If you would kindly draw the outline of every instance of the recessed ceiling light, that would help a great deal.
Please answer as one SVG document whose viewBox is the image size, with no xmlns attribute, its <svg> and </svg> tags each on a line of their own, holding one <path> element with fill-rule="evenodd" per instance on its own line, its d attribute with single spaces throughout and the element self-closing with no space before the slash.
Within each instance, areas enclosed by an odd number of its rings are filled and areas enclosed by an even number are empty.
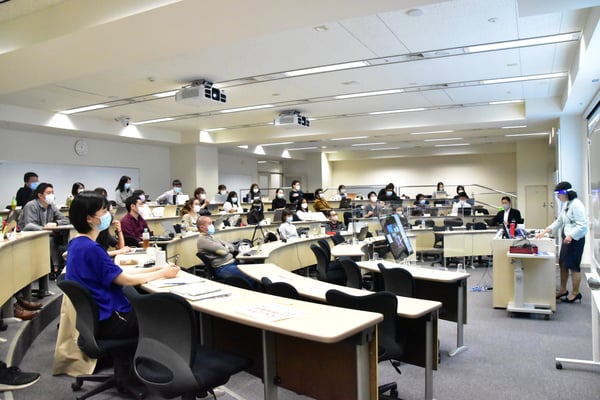
<svg viewBox="0 0 600 400">
<path fill-rule="evenodd" d="M 573 32 L 569 33 L 532 38 L 486 44 L 465 47 L 467 52 L 473 53 L 478 52 L 499 50 L 522 47 L 557 43 L 569 41 L 578 40 L 580 36 L 581 32 Z"/>
<path fill-rule="evenodd" d="M 267 163 L 267 161 L 265 160 L 258 160 L 257 163 L 262 164 Z"/>
<path fill-rule="evenodd" d="M 430 139 L 426 139 L 423 141 L 428 142 L 445 141 L 458 140 L 462 140 L 465 138 L 456 137 L 454 138 L 448 138 Z"/>
<path fill-rule="evenodd" d="M 174 96 L 179 90 L 172 90 L 170 91 L 169 91 L 158 93 L 153 94 L 152 96 L 159 98 L 162 98 Z"/>
<path fill-rule="evenodd" d="M 209 132 L 213 132 L 225 130 L 228 128 L 221 127 L 219 128 L 214 128 L 204 129 L 204 131 Z"/>
<path fill-rule="evenodd" d="M 512 100 L 498 101 L 490 102 L 487 104 L 494 105 L 509 104 L 522 103 L 525 101 L 521 99 L 519 100 Z"/>
<path fill-rule="evenodd" d="M 266 154 L 262 146 L 260 145 L 258 145 L 253 152 L 255 154 L 264 155 Z"/>
<path fill-rule="evenodd" d="M 539 132 L 537 133 L 529 133 L 515 134 L 511 134 L 503 135 L 506 137 L 512 137 L 531 136 L 543 136 L 548 135 L 548 132 Z"/>
<path fill-rule="evenodd" d="M 284 76 L 292 77 L 310 74 L 322 73 L 355 68 L 363 67 L 368 65 L 368 63 L 364 61 L 356 61 L 358 62 L 353 62 L 337 64 L 323 66 L 304 69 L 289 71 L 283 73 Z"/>
<path fill-rule="evenodd" d="M 437 147 L 449 147 L 464 146 L 468 146 L 471 144 L 469 143 L 458 143 L 456 144 L 439 144 L 434 146 Z"/>
<path fill-rule="evenodd" d="M 165 117 L 167 118 L 161 118 L 135 122 L 130 123 L 133 125 L 142 125 L 155 123 L 171 121 L 175 119 L 176 118 L 169 117 Z"/>
<path fill-rule="evenodd" d="M 410 9 L 405 12 L 406 14 L 407 15 L 413 17 L 422 16 L 424 13 L 422 9 L 414 8 L 416 9 Z"/>
<path fill-rule="evenodd" d="M 71 109 L 63 111 L 60 111 L 61 114 L 65 114 L 68 115 L 83 112 L 95 110 L 105 108 L 109 106 L 105 104 L 94 104 L 96 105 L 92 105 L 76 108 Z"/>
<path fill-rule="evenodd" d="M 553 73 L 536 75 L 522 76 L 511 77 L 494 79 L 484 80 L 480 81 L 484 84 L 492 84 L 513 82 L 522 81 L 526 81 L 544 79 L 550 79 L 567 77 L 569 73 L 565 72 L 561 72 L 557 73 Z"/>
<path fill-rule="evenodd" d="M 315 26 L 313 29 L 318 32 L 323 32 L 328 31 L 328 27 L 324 25 L 319 25 L 321 26 Z"/>
<path fill-rule="evenodd" d="M 433 131 L 419 132 L 415 132 L 409 133 L 412 135 L 432 134 L 443 133 L 451 133 L 455 131 L 453 130 L 440 130 L 438 131 Z"/>
<path fill-rule="evenodd" d="M 238 145 L 237 147 L 241 149 L 247 149 L 250 147 L 247 145 Z"/>
<path fill-rule="evenodd" d="M 334 96 L 335 99 L 345 99 L 361 97 L 384 95 L 400 93 L 404 92 L 404 90 L 402 89 L 389 89 L 391 90 L 386 90 L 367 92 L 349 94 Z"/>
<path fill-rule="evenodd" d="M 350 146 L 367 146 L 380 145 L 384 145 L 387 143 L 385 142 L 374 142 L 372 143 L 365 143 L 353 144 Z"/>
<path fill-rule="evenodd" d="M 500 128 L 502 129 L 512 129 L 525 128 L 528 126 L 526 125 L 517 125 L 513 126 L 504 126 Z"/>
<path fill-rule="evenodd" d="M 294 142 L 287 141 L 289 142 L 281 142 L 273 143 L 261 144 L 261 146 L 266 147 L 271 146 L 284 145 L 288 144 L 292 144 Z"/>
<path fill-rule="evenodd" d="M 428 110 L 425 108 L 415 108 L 411 109 L 403 109 L 393 110 L 383 111 L 373 112 L 367 113 L 370 115 L 379 115 L 397 113 L 413 112 L 418 111 L 423 111 Z"/>
<path fill-rule="evenodd" d="M 350 140 L 361 139 L 365 139 L 369 137 L 367 136 L 355 136 L 353 137 L 347 137 L 335 138 L 331 138 L 328 140 L 335 141 Z"/>
<path fill-rule="evenodd" d="M 246 111 L 269 108 L 273 107 L 273 105 L 267 104 L 263 105 L 260 105 L 244 107 L 221 110 L 220 109 L 220 113 L 229 113 L 245 111 Z"/>
</svg>

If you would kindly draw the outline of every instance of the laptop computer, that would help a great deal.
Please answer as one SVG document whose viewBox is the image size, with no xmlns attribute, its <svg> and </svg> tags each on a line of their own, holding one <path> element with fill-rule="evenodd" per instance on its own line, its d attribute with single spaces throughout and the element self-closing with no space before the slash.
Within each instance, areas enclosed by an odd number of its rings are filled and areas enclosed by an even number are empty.
<svg viewBox="0 0 600 400">
<path fill-rule="evenodd" d="M 346 196 L 340 200 L 339 207 L 341 209 L 351 208 L 351 199 Z"/>
<path fill-rule="evenodd" d="M 368 232 L 368 226 L 366 225 L 364 225 L 360 230 L 357 237 L 358 241 L 363 241 L 366 239 Z"/>
<path fill-rule="evenodd" d="M 282 221 L 282 215 L 284 208 L 274 209 L 274 216 L 272 222 L 275 223 L 281 223 Z"/>
</svg>

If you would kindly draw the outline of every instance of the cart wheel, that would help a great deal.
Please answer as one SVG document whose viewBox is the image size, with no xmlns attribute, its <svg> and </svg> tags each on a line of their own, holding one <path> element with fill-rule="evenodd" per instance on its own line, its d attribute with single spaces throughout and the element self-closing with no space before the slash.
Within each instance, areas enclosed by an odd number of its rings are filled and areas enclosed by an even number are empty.
<svg viewBox="0 0 600 400">
<path fill-rule="evenodd" d="M 561 370 L 563 367 L 561 362 L 556 362 L 556 369 Z"/>
</svg>

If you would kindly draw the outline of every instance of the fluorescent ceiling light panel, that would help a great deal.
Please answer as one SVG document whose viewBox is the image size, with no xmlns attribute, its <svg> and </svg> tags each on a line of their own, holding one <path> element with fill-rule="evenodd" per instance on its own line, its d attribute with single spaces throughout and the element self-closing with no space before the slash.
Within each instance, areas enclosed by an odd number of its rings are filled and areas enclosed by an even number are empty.
<svg viewBox="0 0 600 400">
<path fill-rule="evenodd" d="M 517 134 L 513 134 L 503 135 L 506 137 L 512 137 L 531 136 L 543 136 L 548 135 L 548 132 L 539 132 L 537 133 L 527 133 Z"/>
<path fill-rule="evenodd" d="M 334 96 L 335 99 L 345 99 L 362 97 L 375 96 L 392 94 L 401 93 L 405 91 L 402 89 L 391 89 L 389 90 L 375 91 L 350 94 Z"/>
<path fill-rule="evenodd" d="M 365 139 L 369 137 L 367 136 L 353 136 L 355 137 L 350 137 L 332 138 L 328 140 L 335 141 L 350 140 L 361 139 Z"/>
<path fill-rule="evenodd" d="M 373 148 L 368 150 L 374 151 L 378 151 L 393 150 L 402 149 L 402 147 L 388 147 L 384 148 Z"/>
<path fill-rule="evenodd" d="M 95 110 L 105 108 L 109 106 L 105 104 L 94 104 L 96 105 L 92 105 L 76 108 L 71 109 L 63 111 L 60 111 L 61 114 L 65 114 L 68 115 L 83 112 Z"/>
<path fill-rule="evenodd" d="M 499 101 L 489 102 L 490 105 L 494 105 L 509 104 L 522 103 L 525 101 L 523 100 L 506 100 L 504 101 Z"/>
<path fill-rule="evenodd" d="M 315 146 L 316 147 L 308 147 L 292 148 L 288 149 L 288 151 L 292 151 L 307 150 L 311 150 L 319 148 Z"/>
<path fill-rule="evenodd" d="M 558 73 L 554 73 L 534 75 L 524 76 L 520 76 L 503 78 L 484 80 L 480 81 L 484 84 L 492 84 L 513 82 L 526 81 L 544 79 L 550 79 L 566 77 L 569 74 L 566 72 L 560 72 Z"/>
<path fill-rule="evenodd" d="M 417 132 L 409 133 L 412 135 L 432 134 L 443 133 L 451 133 L 455 131 L 453 130 L 440 130 L 438 131 L 431 131 L 421 132 Z"/>
<path fill-rule="evenodd" d="M 175 95 L 179 90 L 172 90 L 170 91 L 158 93 L 153 94 L 154 97 L 161 98 L 170 97 Z"/>
<path fill-rule="evenodd" d="M 238 145 L 237 147 L 241 149 L 247 149 L 250 147 L 247 145 Z"/>
<path fill-rule="evenodd" d="M 518 125 L 514 126 L 506 126 L 500 128 L 502 129 L 512 129 L 525 128 L 528 126 L 526 125 Z"/>
<path fill-rule="evenodd" d="M 369 65 L 366 61 L 358 61 L 357 62 L 353 62 L 338 64 L 324 66 L 304 69 L 289 71 L 283 73 L 284 76 L 291 77 L 312 74 L 328 72 L 363 67 Z"/>
<path fill-rule="evenodd" d="M 469 143 L 459 143 L 457 144 L 443 144 L 435 145 L 435 147 L 447 147 L 464 146 L 468 146 L 471 144 Z"/>
<path fill-rule="evenodd" d="M 214 128 L 204 129 L 204 131 L 209 132 L 213 132 L 225 130 L 228 128 L 220 127 L 222 128 Z"/>
<path fill-rule="evenodd" d="M 350 146 L 365 146 L 380 145 L 384 145 L 387 143 L 385 142 L 374 142 L 372 143 L 365 143 L 353 144 Z"/>
<path fill-rule="evenodd" d="M 466 47 L 466 50 L 471 53 L 499 50 L 531 46 L 548 44 L 565 42 L 569 41 L 578 40 L 581 32 L 573 32 L 569 33 L 554 35 L 518 40 L 502 42 L 470 46 Z"/>
<path fill-rule="evenodd" d="M 295 143 L 293 142 L 280 142 L 276 143 L 272 143 L 262 144 L 260 146 L 266 147 L 271 146 L 283 145 Z"/>
<path fill-rule="evenodd" d="M 412 109 L 406 109 L 390 110 L 386 111 L 370 112 L 369 115 L 379 115 L 397 113 L 401 113 L 419 111 L 424 111 L 428 109 L 424 108 L 414 108 Z"/>
<path fill-rule="evenodd" d="M 454 138 L 448 138 L 430 139 L 426 139 L 423 141 L 428 142 L 445 141 L 458 140 L 462 140 L 465 138 L 456 137 Z"/>
<path fill-rule="evenodd" d="M 168 117 L 164 117 L 166 118 L 161 118 L 148 120 L 136 122 L 132 122 L 133 125 L 140 125 L 151 124 L 155 123 L 171 121 L 175 119 L 176 118 Z"/>
<path fill-rule="evenodd" d="M 260 105 L 244 107 L 221 110 L 220 109 L 220 113 L 229 113 L 245 111 L 246 111 L 269 108 L 273 107 L 273 105 L 267 104 L 263 105 Z"/>
</svg>

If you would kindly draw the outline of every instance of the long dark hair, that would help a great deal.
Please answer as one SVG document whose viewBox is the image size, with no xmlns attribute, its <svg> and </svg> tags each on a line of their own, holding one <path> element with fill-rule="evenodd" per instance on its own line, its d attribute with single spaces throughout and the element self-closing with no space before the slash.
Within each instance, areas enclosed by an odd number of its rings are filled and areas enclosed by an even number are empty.
<svg viewBox="0 0 600 400">
<path fill-rule="evenodd" d="M 115 190 L 118 190 L 122 192 L 125 191 L 125 187 L 124 186 L 131 178 L 128 176 L 122 176 L 120 179 L 118 184 Z"/>
</svg>

